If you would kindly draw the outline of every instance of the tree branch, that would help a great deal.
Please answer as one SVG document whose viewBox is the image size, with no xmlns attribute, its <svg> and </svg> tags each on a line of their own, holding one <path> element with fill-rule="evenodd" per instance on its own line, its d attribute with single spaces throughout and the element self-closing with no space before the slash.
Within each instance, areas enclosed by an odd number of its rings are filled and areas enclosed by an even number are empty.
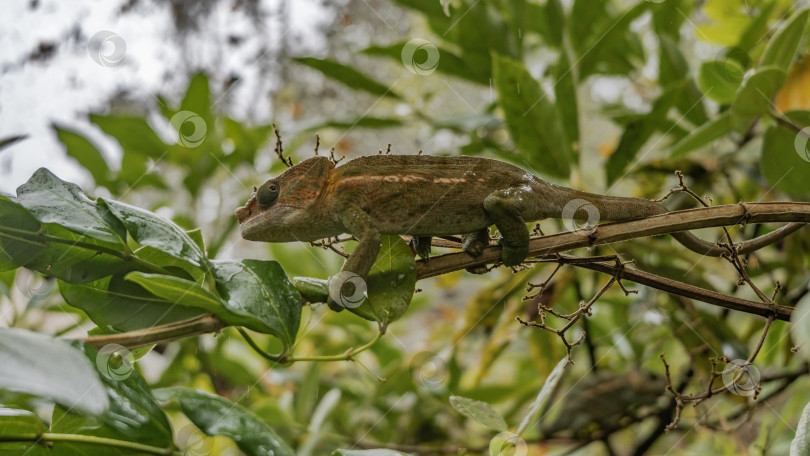
<svg viewBox="0 0 810 456">
<path fill-rule="evenodd" d="M 810 223 L 810 203 L 798 202 L 765 202 L 698 208 L 672 212 L 635 220 L 600 224 L 585 236 L 580 232 L 567 232 L 544 236 L 530 241 L 529 256 L 541 256 L 580 248 L 613 243 L 638 238 L 703 228 L 727 226 L 742 223 L 799 222 L 782 228 L 786 235 L 802 227 L 801 223 Z M 452 253 L 417 262 L 417 278 L 421 279 L 444 274 L 471 267 L 500 262 L 501 254 L 500 246 L 493 245 L 485 248 L 481 256 L 473 257 L 464 252 Z"/>
</svg>

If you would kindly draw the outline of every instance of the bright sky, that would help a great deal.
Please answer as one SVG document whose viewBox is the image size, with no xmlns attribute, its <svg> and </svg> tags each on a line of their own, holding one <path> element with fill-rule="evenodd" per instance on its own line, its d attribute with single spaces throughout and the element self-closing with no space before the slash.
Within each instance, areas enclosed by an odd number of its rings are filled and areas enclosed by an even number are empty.
<svg viewBox="0 0 810 456">
<path fill-rule="evenodd" d="M 0 16 L 0 140 L 13 135 L 28 134 L 28 139 L 0 151 L 0 192 L 12 194 L 37 168 L 46 166 L 62 179 L 85 185 L 91 182 L 89 176 L 67 155 L 49 127 L 54 122 L 76 129 L 90 138 L 107 156 L 112 167 L 118 167 L 121 153 L 119 145 L 87 121 L 87 113 L 103 110 L 114 93 L 124 91 L 129 99 L 146 100 L 153 94 L 161 93 L 176 101 L 187 85 L 187 68 L 213 69 L 214 75 L 228 75 L 233 68 L 243 79 L 228 95 L 233 117 L 244 119 L 251 116 L 260 120 L 268 120 L 272 108 L 263 98 L 254 96 L 257 90 L 266 89 L 273 83 L 247 71 L 257 66 L 243 63 L 262 54 L 259 47 L 266 42 L 278 43 L 283 29 L 273 15 L 277 8 L 278 0 L 264 0 L 260 6 L 266 20 L 262 28 L 266 36 L 250 36 L 249 32 L 257 30 L 241 11 L 232 11 L 230 1 L 219 2 L 198 33 L 188 36 L 194 46 L 166 45 L 177 40 L 168 10 L 169 2 L 141 2 L 136 10 L 123 15 L 118 12 L 124 1 L 60 0 L 42 0 L 34 11 L 30 7 L 30 1 L 14 0 L 3 2 L 5 13 Z M 317 0 L 288 1 L 290 20 L 286 25 L 289 35 L 297 37 L 291 43 L 301 49 L 314 50 L 324 46 L 324 38 L 318 31 L 332 12 L 322 7 Z M 126 55 L 119 66 L 107 67 L 97 64 L 87 51 L 88 40 L 100 31 L 109 31 L 121 37 L 126 46 Z M 42 42 L 56 43 L 59 47 L 53 59 L 25 64 L 26 57 L 36 51 Z M 227 37 L 238 34 L 245 43 L 238 47 L 227 46 Z M 111 52 L 112 45 L 109 40 L 102 49 L 103 53 Z M 163 127 L 158 119 L 150 119 L 157 130 Z M 78 25 L 79 39 L 73 38 Z"/>
</svg>

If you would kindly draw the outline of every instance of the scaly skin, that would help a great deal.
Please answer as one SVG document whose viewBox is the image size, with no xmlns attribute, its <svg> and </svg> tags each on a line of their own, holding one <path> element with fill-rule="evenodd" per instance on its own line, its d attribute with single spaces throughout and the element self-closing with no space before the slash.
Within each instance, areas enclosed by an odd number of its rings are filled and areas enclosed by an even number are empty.
<svg viewBox="0 0 810 456">
<path fill-rule="evenodd" d="M 342 269 L 366 277 L 379 251 L 381 234 L 401 234 L 414 236 L 416 251 L 424 256 L 428 253 L 430 236 L 464 234 L 464 251 L 477 257 L 488 243 L 487 228 L 494 224 L 501 234 L 502 260 L 507 267 L 520 264 L 528 254 L 529 233 L 525 223 L 546 218 L 561 218 L 564 206 L 575 199 L 585 200 L 598 210 L 598 221 L 617 221 L 641 218 L 668 212 L 661 204 L 646 199 L 604 196 L 571 189 L 549 183 L 505 162 L 474 157 L 441 157 L 409 155 L 375 155 L 356 159 L 337 167 L 326 157 L 314 157 L 293 166 L 276 178 L 268 180 L 237 213 L 243 238 L 256 241 L 275 242 L 311 241 L 348 233 L 358 237 L 359 244 Z M 689 249 L 705 255 L 718 256 L 726 252 L 724 248 L 702 241 L 687 231 L 671 235 Z M 782 238 L 802 225 L 797 223 L 744 244 L 742 253 Z M 258 197 L 271 185 L 275 190 L 274 199 L 260 206 Z M 582 209 L 575 216 L 584 216 Z"/>
</svg>

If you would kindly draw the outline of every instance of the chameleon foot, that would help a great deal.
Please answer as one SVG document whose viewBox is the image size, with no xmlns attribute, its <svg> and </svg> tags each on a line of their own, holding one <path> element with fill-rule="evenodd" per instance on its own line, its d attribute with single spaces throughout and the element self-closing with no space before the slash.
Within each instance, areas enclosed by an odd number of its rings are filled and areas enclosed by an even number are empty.
<svg viewBox="0 0 810 456">
<path fill-rule="evenodd" d="M 499 239 L 499 243 L 502 247 L 502 261 L 505 266 L 518 266 L 525 260 L 528 255 L 529 249 L 528 244 L 516 246 L 503 244 L 503 239 Z"/>
<path fill-rule="evenodd" d="M 431 249 L 431 236 L 413 236 L 410 241 L 409 245 L 416 254 L 421 258 L 425 259 L 429 258 Z"/>
<path fill-rule="evenodd" d="M 463 235 L 462 240 L 463 243 L 462 248 L 465 252 L 471 256 L 476 257 L 480 256 L 483 252 L 484 248 L 489 245 L 489 229 L 484 229 Z"/>
</svg>

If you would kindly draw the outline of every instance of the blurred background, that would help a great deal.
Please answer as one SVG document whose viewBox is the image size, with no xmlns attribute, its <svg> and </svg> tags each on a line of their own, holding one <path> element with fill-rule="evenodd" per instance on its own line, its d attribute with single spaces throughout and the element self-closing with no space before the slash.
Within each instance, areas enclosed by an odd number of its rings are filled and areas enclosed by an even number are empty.
<svg viewBox="0 0 810 456">
<path fill-rule="evenodd" d="M 339 270 L 344 258 L 325 249 L 301 244 L 267 245 L 241 241 L 233 211 L 250 197 L 253 187 L 286 168 L 276 157 L 273 123 L 279 128 L 285 152 L 297 162 L 313 155 L 318 134 L 320 153 L 351 158 L 387 150 L 400 154 L 477 155 L 508 160 L 547 180 L 596 193 L 657 198 L 678 183 L 673 170 L 682 170 L 690 187 L 716 204 L 769 200 L 808 200 L 807 164 L 792 132 L 765 115 L 742 118 L 742 129 L 726 125 L 742 83 L 761 68 L 763 51 L 789 17 L 807 3 L 784 0 L 627 1 L 623 0 L 345 0 L 339 1 L 231 0 L 21 1 L 5 1 L 0 32 L 0 192 L 10 195 L 41 166 L 92 195 L 110 197 L 153 211 L 190 230 L 201 226 L 210 257 L 276 259 L 290 276 L 327 277 Z M 555 267 L 538 265 L 515 272 L 503 267 L 481 276 L 460 272 L 422 281 L 407 314 L 391 326 L 382 341 L 359 358 L 383 383 L 356 363 L 305 363 L 271 368 L 231 330 L 159 346 L 136 363 L 152 387 L 182 385 L 208 390 L 242 403 L 259 415 L 301 454 L 327 454 L 336 448 L 389 448 L 420 454 L 484 454 L 497 428 L 459 413 L 447 400 L 453 394 L 491 403 L 513 430 L 527 413 L 547 375 L 567 351 L 555 334 L 519 325 L 514 318 L 536 319 L 538 302 L 569 312 L 596 293 L 609 277 L 567 267 L 555 275 L 541 298 L 526 287 L 547 280 Z M 627 296 L 614 289 L 599 299 L 593 315 L 573 328 L 569 340 L 588 333 L 551 405 L 523 436 L 530 454 L 785 454 L 810 389 L 796 379 L 806 378 L 806 362 L 793 354 L 786 324 L 775 323 L 755 364 L 766 379 L 759 401 L 748 394 L 730 394 L 698 408 L 687 408 L 680 428 L 665 434 L 675 403 L 665 390 L 660 352 L 665 354 L 683 391 L 702 391 L 711 373 L 710 356 L 745 358 L 759 336 L 760 320 L 640 287 L 640 294 Z M 618 254 L 645 271 L 754 300 L 729 264 L 685 252 L 665 236 L 576 252 L 582 255 Z M 3 324 L 63 335 L 81 335 L 94 326 L 83 312 L 65 305 L 49 279 L 22 271 L 3 292 Z M 807 302 L 809 232 L 803 230 L 771 249 L 749 258 L 752 278 L 768 293 L 780 282 L 779 304 Z M 350 314 L 316 306 L 305 308 L 296 355 L 336 353 L 372 339 L 375 326 Z M 806 38 L 782 66 L 784 75 L 768 97 L 799 126 L 810 126 L 810 63 Z M 225 437 L 205 437 L 172 414 L 178 445 L 195 445 L 202 454 L 241 454 Z M 736 239 L 749 238 L 771 228 L 749 226 L 730 229 Z M 696 205 L 677 194 L 666 203 L 672 210 Z M 543 221 L 545 233 L 566 229 L 558 221 Z M 705 239 L 720 240 L 719 230 L 699 230 Z M 273 340 L 258 338 L 270 350 Z"/>
</svg>

